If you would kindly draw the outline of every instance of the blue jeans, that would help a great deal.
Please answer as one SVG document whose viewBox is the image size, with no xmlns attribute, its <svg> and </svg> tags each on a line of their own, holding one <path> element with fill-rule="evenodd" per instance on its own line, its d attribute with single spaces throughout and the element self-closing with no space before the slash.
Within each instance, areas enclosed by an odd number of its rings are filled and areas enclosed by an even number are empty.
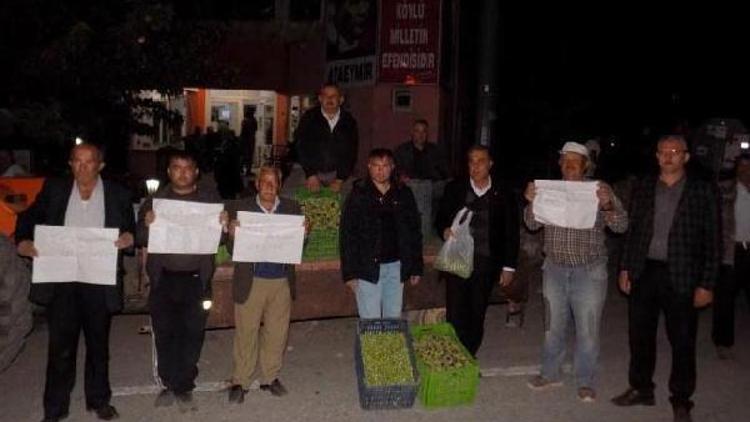
<svg viewBox="0 0 750 422">
<path fill-rule="evenodd" d="M 606 295 L 608 279 L 607 274 L 607 259 L 603 258 L 586 265 L 576 266 L 564 266 L 553 263 L 550 259 L 546 259 L 543 266 L 543 293 L 545 305 L 545 334 L 541 375 L 551 381 L 557 381 L 560 377 L 560 369 L 565 356 L 568 325 L 572 315 L 575 324 L 576 340 L 574 362 L 577 387 L 593 387 L 593 381 L 598 362 L 601 315 Z"/>
<path fill-rule="evenodd" d="M 361 279 L 357 281 L 356 296 L 359 317 L 363 319 L 400 318 L 401 316 L 403 297 L 403 284 L 400 279 L 401 266 L 400 261 L 390 263 L 380 264 L 379 277 L 376 284 Z"/>
</svg>

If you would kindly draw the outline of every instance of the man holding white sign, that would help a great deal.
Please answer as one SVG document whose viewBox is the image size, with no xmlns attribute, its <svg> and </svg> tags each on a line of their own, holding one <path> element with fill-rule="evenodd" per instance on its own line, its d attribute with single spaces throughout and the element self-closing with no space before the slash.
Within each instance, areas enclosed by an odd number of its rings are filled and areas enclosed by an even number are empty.
<svg viewBox="0 0 750 422">
<path fill-rule="evenodd" d="M 197 365 L 203 344 L 206 320 L 211 304 L 211 281 L 215 268 L 214 259 L 222 229 L 227 223 L 228 218 L 217 192 L 199 189 L 197 182 L 199 172 L 195 158 L 183 151 L 176 151 L 170 156 L 168 170 L 169 183 L 145 201 L 139 211 L 138 232 L 138 245 L 142 247 L 149 246 L 146 267 L 151 287 L 149 302 L 156 348 L 158 373 L 165 387 L 155 400 L 155 407 L 170 406 L 176 399 L 181 411 L 194 410 L 192 395 L 198 371 Z M 169 237 L 178 238 L 179 242 L 169 241 Z"/>
<path fill-rule="evenodd" d="M 234 368 L 228 395 L 229 403 L 242 403 L 251 383 L 251 377 L 259 364 L 261 389 L 275 396 L 282 396 L 288 393 L 278 378 L 286 345 L 291 311 L 291 301 L 294 295 L 294 266 L 290 262 L 299 262 L 302 251 L 302 239 L 305 229 L 301 208 L 297 202 L 278 195 L 281 183 L 280 169 L 265 166 L 260 169 L 256 182 L 257 196 L 241 200 L 232 212 L 233 218 L 230 224 L 228 247 L 232 250 L 235 263 L 233 282 L 233 295 L 235 306 Z M 261 223 L 272 224 L 265 227 Z"/>
<path fill-rule="evenodd" d="M 571 313 L 575 322 L 576 346 L 574 362 L 579 399 L 584 402 L 595 401 L 596 394 L 593 384 L 598 361 L 600 320 L 607 289 L 607 250 L 605 244 L 605 228 L 617 233 L 624 233 L 628 227 L 627 213 L 608 185 L 602 182 L 596 187 L 584 181 L 589 161 L 588 149 L 583 145 L 575 142 L 566 142 L 561 151 L 559 163 L 565 185 L 545 184 L 541 181 L 529 183 L 524 194 L 528 203 L 524 213 L 525 224 L 532 231 L 544 228 L 543 292 L 546 317 L 541 373 L 527 381 L 532 390 L 541 390 L 562 385 L 560 378 L 560 370 L 565 354 L 567 329 Z M 540 204 L 540 190 L 550 187 L 557 190 L 551 193 L 546 203 Z M 536 213 L 539 205 L 547 207 L 546 212 Z"/>
<path fill-rule="evenodd" d="M 115 229 L 117 234 L 104 241 L 107 248 L 126 249 L 132 246 L 135 227 L 130 193 L 118 184 L 101 179 L 100 173 L 104 165 L 102 151 L 92 144 L 81 144 L 72 149 L 69 162 L 73 175 L 73 179 L 48 179 L 31 207 L 19 216 L 16 234 L 18 254 L 42 263 L 50 254 L 60 256 L 58 252 L 63 251 L 73 263 L 66 275 L 76 274 L 75 278 L 62 280 L 35 265 L 34 272 L 38 282 L 32 283 L 29 300 L 46 307 L 49 335 L 48 361 L 44 399 L 45 421 L 58 421 L 68 416 L 71 392 L 75 384 L 77 348 L 81 329 L 84 333 L 86 344 L 85 390 L 86 408 L 95 412 L 99 419 L 110 420 L 119 417 L 116 409 L 110 405 L 111 393 L 108 374 L 109 348 L 109 335 L 111 315 L 122 310 L 122 270 L 114 279 L 102 280 L 96 275 L 90 277 L 80 271 L 77 262 L 87 259 L 88 254 L 77 232 L 96 236 L 108 236 L 106 228 Z M 51 244 L 41 237 L 37 240 L 34 235 L 46 231 L 49 226 L 79 240 L 74 247 L 66 252 L 60 244 L 47 248 Z M 106 273 L 121 267 L 121 257 L 118 253 L 117 259 L 109 263 L 116 268 L 98 268 Z M 92 271 L 100 275 L 101 271 Z"/>
</svg>

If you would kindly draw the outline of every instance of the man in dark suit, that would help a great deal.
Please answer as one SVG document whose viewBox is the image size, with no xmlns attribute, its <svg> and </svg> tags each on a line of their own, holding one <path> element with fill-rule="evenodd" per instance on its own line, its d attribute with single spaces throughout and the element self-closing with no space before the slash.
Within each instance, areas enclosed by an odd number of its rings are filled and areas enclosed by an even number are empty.
<svg viewBox="0 0 750 422">
<path fill-rule="evenodd" d="M 327 185 L 335 192 L 340 192 L 344 182 L 351 176 L 357 160 L 358 142 L 358 131 L 357 122 L 351 114 L 341 108 L 344 98 L 337 86 L 332 84 L 322 86 L 318 97 L 320 105 L 309 110 L 302 116 L 294 136 L 297 159 L 304 171 L 306 179 L 305 185 L 311 192 L 317 192 L 322 184 Z"/>
<path fill-rule="evenodd" d="M 30 295 L 31 301 L 47 307 L 49 338 L 48 361 L 44 399 L 45 421 L 57 421 L 67 417 L 71 392 L 75 383 L 77 346 L 80 332 L 83 328 L 86 344 L 85 391 L 87 409 L 95 412 L 100 419 L 109 420 L 119 417 L 116 409 L 110 405 L 111 393 L 108 372 L 110 323 L 112 314 L 122 309 L 122 276 L 115 286 L 85 284 L 81 282 L 32 284 Z M 117 184 L 102 180 L 99 174 L 104 165 L 101 151 L 93 145 L 84 144 L 73 147 L 69 162 L 74 178 L 47 180 L 33 205 L 19 216 L 16 234 L 18 255 L 33 257 L 38 255 L 34 245 L 34 229 L 36 225 L 48 225 L 78 227 L 118 228 L 121 234 L 115 244 L 120 250 L 132 247 L 135 228 L 134 214 L 129 192 Z M 121 269 L 121 255 L 117 261 Z"/>
<path fill-rule="evenodd" d="M 675 421 L 691 421 L 690 411 L 693 405 L 690 399 L 695 389 L 696 379 L 696 340 L 698 309 L 711 303 L 713 296 L 712 289 L 717 279 L 720 261 L 720 240 L 718 199 L 714 185 L 686 174 L 685 166 L 690 157 L 685 139 L 677 135 L 667 135 L 658 141 L 656 154 L 660 169 L 658 177 L 645 178 L 635 189 L 631 200 L 630 229 L 626 241 L 619 279 L 620 289 L 629 296 L 629 332 L 631 357 L 629 372 L 629 388 L 622 394 L 612 399 L 617 406 L 654 405 L 654 384 L 652 380 L 656 358 L 656 336 L 660 311 L 664 311 L 667 333 L 672 349 L 672 368 L 669 385 Z"/>
<path fill-rule="evenodd" d="M 517 263 L 520 234 L 519 204 L 513 193 L 498 180 L 491 177 L 490 172 L 493 162 L 486 147 L 477 145 L 470 148 L 468 154 L 469 178 L 455 180 L 447 185 L 437 215 L 435 225 L 439 235 L 446 241 L 452 234 L 451 227 L 455 214 L 465 207 L 473 211 L 470 227 L 474 243 L 474 269 L 468 280 L 446 273 L 447 286 L 446 301 L 447 320 L 453 325 L 459 338 L 472 355 L 476 355 L 483 338 L 485 316 L 493 286 L 497 282 L 504 286 L 511 284 Z"/>
</svg>

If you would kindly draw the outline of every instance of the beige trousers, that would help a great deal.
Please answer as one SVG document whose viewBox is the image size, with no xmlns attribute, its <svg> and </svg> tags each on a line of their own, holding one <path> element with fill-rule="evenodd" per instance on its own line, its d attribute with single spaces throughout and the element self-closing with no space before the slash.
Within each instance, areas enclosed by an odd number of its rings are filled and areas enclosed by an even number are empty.
<svg viewBox="0 0 750 422">
<path fill-rule="evenodd" d="M 250 386 L 252 377 L 256 370 L 256 365 L 259 365 L 259 379 L 262 384 L 268 384 L 277 378 L 282 366 L 282 359 L 286 346 L 289 327 L 291 307 L 291 298 L 289 286 L 286 278 L 274 279 L 269 279 L 254 277 L 250 293 L 246 301 L 241 304 L 235 303 L 235 332 L 233 353 L 234 365 L 232 383 L 241 385 L 246 389 Z"/>
</svg>

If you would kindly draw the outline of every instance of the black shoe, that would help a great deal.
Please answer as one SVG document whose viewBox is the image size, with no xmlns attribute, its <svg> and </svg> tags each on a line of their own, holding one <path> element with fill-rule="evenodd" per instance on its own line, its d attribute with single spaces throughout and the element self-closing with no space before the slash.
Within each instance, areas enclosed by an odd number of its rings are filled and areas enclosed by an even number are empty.
<svg viewBox="0 0 750 422">
<path fill-rule="evenodd" d="M 115 407 L 109 404 L 104 405 L 97 408 L 87 407 L 87 410 L 95 412 L 98 418 L 102 420 L 111 420 L 118 419 L 119 415 Z"/>
<path fill-rule="evenodd" d="M 519 303 L 509 304 L 506 314 L 505 326 L 511 328 L 520 328 L 524 326 L 525 313 L 523 304 Z"/>
<path fill-rule="evenodd" d="M 268 391 L 274 396 L 280 397 L 286 395 L 288 392 L 284 386 L 280 382 L 277 378 L 270 384 L 264 384 L 260 385 L 260 390 Z"/>
<path fill-rule="evenodd" d="M 676 422 L 692 422 L 693 420 L 690 413 L 690 408 L 685 406 L 673 406 L 673 413 L 674 416 L 673 421 Z"/>
<path fill-rule="evenodd" d="M 231 386 L 228 390 L 228 399 L 229 403 L 239 404 L 244 402 L 245 391 L 241 385 L 236 384 Z"/>
<path fill-rule="evenodd" d="M 61 414 L 63 415 L 52 417 L 46 417 L 41 421 L 44 422 L 58 422 L 62 420 L 67 418 L 70 415 L 67 413 Z"/>
<path fill-rule="evenodd" d="M 631 406 L 635 405 L 654 406 L 655 404 L 655 400 L 653 394 L 648 395 L 644 394 L 633 388 L 629 388 L 628 390 L 621 394 L 611 399 L 612 403 L 618 406 Z"/>
<path fill-rule="evenodd" d="M 164 388 L 159 394 L 155 400 L 154 405 L 156 407 L 167 407 L 173 405 L 175 400 L 175 396 L 171 390 Z"/>
<path fill-rule="evenodd" d="M 192 395 L 192 391 L 188 391 L 181 393 L 174 393 L 175 398 L 178 406 L 178 408 L 181 413 L 185 413 L 189 411 L 196 411 L 198 406 L 194 403 Z"/>
</svg>

